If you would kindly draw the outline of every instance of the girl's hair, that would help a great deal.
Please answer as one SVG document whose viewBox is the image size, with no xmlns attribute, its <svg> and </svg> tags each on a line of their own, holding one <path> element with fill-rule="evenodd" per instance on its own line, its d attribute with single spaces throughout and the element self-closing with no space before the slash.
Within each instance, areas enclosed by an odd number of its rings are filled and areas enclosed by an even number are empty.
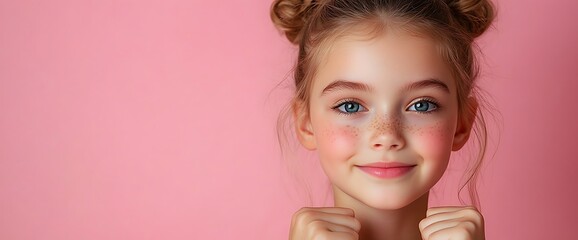
<svg viewBox="0 0 578 240">
<path fill-rule="evenodd" d="M 295 103 L 304 102 L 303 111 L 309 111 L 309 98 L 313 80 L 323 54 L 327 53 L 333 40 L 348 33 L 347 31 L 360 26 L 367 26 L 368 36 L 377 36 L 387 27 L 395 26 L 415 34 L 423 34 L 441 43 L 440 52 L 451 69 L 457 87 L 458 113 L 460 117 L 476 117 L 473 130 L 479 150 L 477 159 L 469 167 L 464 176 L 468 180 L 460 186 L 458 197 L 462 203 L 459 193 L 467 184 L 471 201 L 474 206 L 481 208 L 476 188 L 478 172 L 485 154 L 487 145 L 487 130 L 482 108 L 488 104 L 475 83 L 479 72 L 474 51 L 478 49 L 474 41 L 489 28 L 495 16 L 495 8 L 489 0 L 317 0 L 275 0 L 272 5 L 270 15 L 275 26 L 282 31 L 291 43 L 298 46 L 299 50 L 296 63 L 292 69 L 295 91 L 292 99 L 279 116 L 277 123 L 277 132 L 282 152 L 287 139 L 287 132 L 291 127 L 287 128 L 285 122 L 291 115 Z M 468 97 L 475 97 L 479 105 L 478 109 L 468 101 Z"/>
</svg>

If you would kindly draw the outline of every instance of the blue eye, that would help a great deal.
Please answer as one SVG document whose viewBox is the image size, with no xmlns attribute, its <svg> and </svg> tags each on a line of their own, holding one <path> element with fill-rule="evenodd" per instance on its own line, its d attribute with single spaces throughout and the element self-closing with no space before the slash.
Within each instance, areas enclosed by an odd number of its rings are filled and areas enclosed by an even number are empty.
<svg viewBox="0 0 578 240">
<path fill-rule="evenodd" d="M 364 109 L 366 109 L 358 103 L 353 101 L 346 101 L 333 108 L 336 109 L 337 109 L 339 113 L 346 114 L 353 114 Z"/>
<path fill-rule="evenodd" d="M 436 103 L 430 100 L 427 100 L 423 99 L 411 105 L 407 110 L 412 111 L 416 111 L 422 113 L 430 113 L 430 112 L 435 110 L 439 108 L 438 107 Z"/>
</svg>

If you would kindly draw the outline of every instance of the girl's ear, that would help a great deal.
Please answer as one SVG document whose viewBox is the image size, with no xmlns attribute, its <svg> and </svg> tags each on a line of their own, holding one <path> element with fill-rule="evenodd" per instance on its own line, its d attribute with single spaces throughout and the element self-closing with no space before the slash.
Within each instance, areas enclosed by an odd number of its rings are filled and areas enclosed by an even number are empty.
<svg viewBox="0 0 578 240">
<path fill-rule="evenodd" d="M 305 104 L 300 100 L 295 100 L 292 106 L 293 115 L 295 122 L 296 133 L 299 140 L 302 146 L 309 150 L 316 150 L 316 143 L 314 133 L 312 129 L 309 113 L 306 111 Z"/>
<path fill-rule="evenodd" d="M 458 125 L 455 132 L 453 144 L 452 149 L 453 151 L 457 151 L 461 149 L 465 144 L 469 138 L 476 115 L 478 108 L 478 104 L 477 100 L 473 97 L 468 98 L 469 103 L 467 104 L 470 108 L 465 110 L 464 116 L 459 116 L 458 121 Z"/>
</svg>

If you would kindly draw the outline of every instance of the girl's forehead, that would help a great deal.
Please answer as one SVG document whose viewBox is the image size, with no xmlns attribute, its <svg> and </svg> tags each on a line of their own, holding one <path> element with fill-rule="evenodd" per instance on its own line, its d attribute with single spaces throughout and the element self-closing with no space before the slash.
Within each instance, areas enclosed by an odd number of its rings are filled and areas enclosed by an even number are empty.
<svg viewBox="0 0 578 240">
<path fill-rule="evenodd" d="M 358 35 L 347 35 L 337 38 L 330 43 L 329 50 L 321 59 L 314 85 L 318 92 L 325 85 L 337 79 L 355 79 L 369 83 L 378 87 L 386 87 L 395 82 L 402 83 L 419 79 L 433 78 L 442 80 L 451 86 L 451 71 L 441 55 L 438 47 L 438 43 L 430 38 L 418 36 L 402 31 L 390 31 L 371 38 Z"/>
</svg>

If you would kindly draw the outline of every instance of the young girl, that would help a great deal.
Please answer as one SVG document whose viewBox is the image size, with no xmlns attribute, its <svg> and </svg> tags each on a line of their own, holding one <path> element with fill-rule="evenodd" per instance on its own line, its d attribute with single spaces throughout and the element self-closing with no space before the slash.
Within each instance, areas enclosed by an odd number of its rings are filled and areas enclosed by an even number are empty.
<svg viewBox="0 0 578 240">
<path fill-rule="evenodd" d="M 494 17 L 493 4 L 485 0 L 275 0 L 271 9 L 271 16 L 276 27 L 283 31 L 290 42 L 299 46 L 298 59 L 294 69 L 295 95 L 290 104 L 295 131 L 302 146 L 309 150 L 317 150 L 321 165 L 331 183 L 335 207 L 304 207 L 293 215 L 289 239 L 297 240 L 321 239 L 404 240 L 426 239 L 479 240 L 485 238 L 483 217 L 476 206 L 428 207 L 429 191 L 444 174 L 452 151 L 460 150 L 468 140 L 475 121 L 480 121 L 481 129 L 475 132 L 481 135 L 482 154 L 485 147 L 485 130 L 483 118 L 479 110 L 481 99 L 474 83 L 478 72 L 474 54 L 474 40 L 487 30 Z M 483 154 L 475 165 L 477 170 Z M 475 179 L 476 171 L 469 178 Z"/>
</svg>

